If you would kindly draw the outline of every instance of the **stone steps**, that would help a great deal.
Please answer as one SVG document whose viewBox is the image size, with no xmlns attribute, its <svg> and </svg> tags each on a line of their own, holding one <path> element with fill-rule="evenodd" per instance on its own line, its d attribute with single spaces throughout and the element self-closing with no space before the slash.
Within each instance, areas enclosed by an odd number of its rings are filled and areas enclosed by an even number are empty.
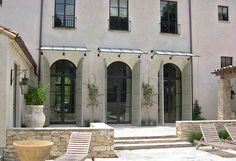
<svg viewBox="0 0 236 161">
<path fill-rule="evenodd" d="M 115 140 L 115 144 L 137 144 L 152 143 L 170 143 L 177 142 L 181 142 L 183 141 L 177 138 L 158 138 L 156 139 L 131 139 L 125 140 L 127 139 L 121 140 Z"/>
<path fill-rule="evenodd" d="M 115 150 L 131 150 L 144 149 L 148 149 L 165 148 L 171 148 L 186 147 L 190 147 L 192 146 L 190 143 L 179 139 L 175 136 L 150 136 L 148 137 L 129 137 L 115 138 L 115 144 L 114 146 Z"/>
</svg>

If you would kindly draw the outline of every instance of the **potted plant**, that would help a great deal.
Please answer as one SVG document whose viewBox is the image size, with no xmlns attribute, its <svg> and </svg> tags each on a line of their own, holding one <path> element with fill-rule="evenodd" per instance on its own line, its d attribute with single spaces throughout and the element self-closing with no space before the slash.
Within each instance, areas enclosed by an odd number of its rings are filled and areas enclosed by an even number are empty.
<svg viewBox="0 0 236 161">
<path fill-rule="evenodd" d="M 35 87 L 30 87 L 27 94 L 25 94 L 26 105 L 25 112 L 25 126 L 28 127 L 43 127 L 43 126 L 45 122 L 45 116 L 43 112 L 44 105 L 43 107 L 43 105 L 46 99 L 46 95 L 45 90 L 43 86 L 39 86 Z"/>
</svg>

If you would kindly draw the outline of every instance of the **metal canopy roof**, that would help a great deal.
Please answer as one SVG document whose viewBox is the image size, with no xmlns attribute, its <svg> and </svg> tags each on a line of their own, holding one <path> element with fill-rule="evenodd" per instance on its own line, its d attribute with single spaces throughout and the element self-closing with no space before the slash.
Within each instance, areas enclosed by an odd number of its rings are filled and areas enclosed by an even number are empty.
<svg viewBox="0 0 236 161">
<path fill-rule="evenodd" d="M 107 48 L 99 47 L 98 50 L 99 52 L 103 52 L 116 53 L 121 53 L 119 54 L 124 53 L 138 54 L 142 55 L 140 54 L 146 54 L 146 53 L 139 49 L 133 49 L 119 48 Z"/>
<path fill-rule="evenodd" d="M 89 50 L 85 47 L 80 47 L 66 46 L 41 46 L 41 48 L 39 49 L 43 50 L 47 51 L 45 50 L 50 51 L 71 51 L 86 52 L 90 52 L 90 50 Z"/>
<path fill-rule="evenodd" d="M 196 57 L 200 57 L 198 56 L 188 52 L 183 52 L 171 51 L 157 50 L 151 50 L 151 53 L 159 55 L 175 56 L 185 56 Z"/>
</svg>

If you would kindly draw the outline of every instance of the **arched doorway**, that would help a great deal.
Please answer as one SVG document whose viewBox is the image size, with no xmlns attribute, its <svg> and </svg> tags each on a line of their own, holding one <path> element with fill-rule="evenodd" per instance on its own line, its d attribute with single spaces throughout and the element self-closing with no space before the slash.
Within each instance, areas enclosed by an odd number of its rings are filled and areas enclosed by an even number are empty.
<svg viewBox="0 0 236 161">
<path fill-rule="evenodd" d="M 182 118 L 182 97 L 181 76 L 181 72 L 177 66 L 173 64 L 169 63 L 164 65 L 164 119 L 165 123 L 175 123 L 175 121 L 183 119 Z"/>
<path fill-rule="evenodd" d="M 51 69 L 51 79 L 50 84 L 51 82 L 50 89 L 50 99 L 50 123 L 55 124 L 68 124 L 75 123 L 75 118 L 74 95 L 75 83 L 76 69 L 75 65 L 71 62 L 67 60 L 59 60 L 52 65 L 50 71 Z"/>
<path fill-rule="evenodd" d="M 108 66 L 107 73 L 107 122 L 110 123 L 120 123 L 118 124 L 127 123 L 131 123 L 131 101 L 132 101 L 131 97 L 132 93 L 131 94 L 132 86 L 132 74 L 131 70 L 128 65 L 122 62 L 114 62 Z"/>
</svg>

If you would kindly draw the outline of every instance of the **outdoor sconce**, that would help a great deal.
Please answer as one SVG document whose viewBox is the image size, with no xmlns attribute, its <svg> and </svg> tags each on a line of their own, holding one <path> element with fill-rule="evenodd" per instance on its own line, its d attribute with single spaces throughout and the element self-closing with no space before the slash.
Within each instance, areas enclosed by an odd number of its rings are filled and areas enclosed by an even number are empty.
<svg viewBox="0 0 236 161">
<path fill-rule="evenodd" d="M 28 90 L 29 82 L 29 80 L 26 76 L 26 71 L 25 69 L 21 70 L 23 69 L 15 70 L 11 69 L 11 80 L 10 84 L 11 86 L 13 82 L 16 78 L 16 77 L 22 73 L 24 73 L 24 77 L 22 79 L 19 83 L 21 89 L 21 93 L 22 95 L 27 94 Z M 20 72 L 18 74 L 14 74 L 13 76 L 13 72 L 15 72 L 18 71 Z"/>
<path fill-rule="evenodd" d="M 234 91 L 234 90 L 231 89 L 231 99 L 234 99 L 236 94 Z"/>
</svg>

